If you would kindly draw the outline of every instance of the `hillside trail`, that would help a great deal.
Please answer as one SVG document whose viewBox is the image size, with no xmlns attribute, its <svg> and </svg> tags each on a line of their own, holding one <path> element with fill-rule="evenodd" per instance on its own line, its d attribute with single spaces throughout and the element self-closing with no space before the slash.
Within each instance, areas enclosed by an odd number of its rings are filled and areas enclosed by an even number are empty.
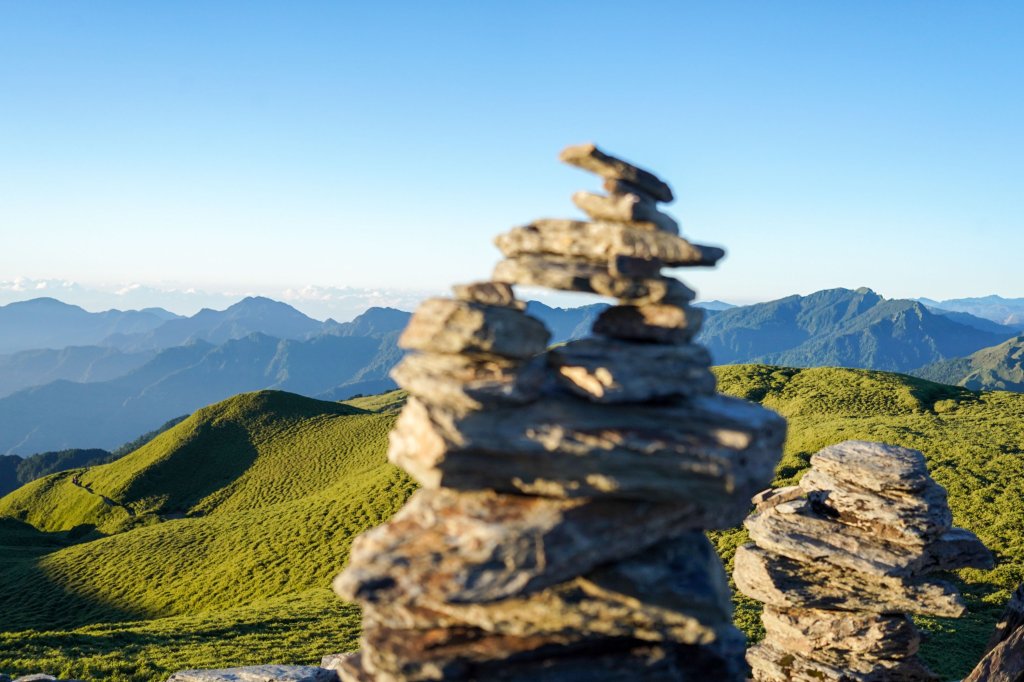
<svg viewBox="0 0 1024 682">
<path fill-rule="evenodd" d="M 81 474 L 75 474 L 71 479 L 73 484 L 83 490 L 93 495 L 100 497 L 104 504 L 108 506 L 121 508 L 131 517 L 135 517 L 136 513 L 130 508 L 104 495 L 95 492 L 92 488 L 90 484 L 83 484 L 81 481 Z M 88 472 L 87 468 L 84 473 Z"/>
</svg>

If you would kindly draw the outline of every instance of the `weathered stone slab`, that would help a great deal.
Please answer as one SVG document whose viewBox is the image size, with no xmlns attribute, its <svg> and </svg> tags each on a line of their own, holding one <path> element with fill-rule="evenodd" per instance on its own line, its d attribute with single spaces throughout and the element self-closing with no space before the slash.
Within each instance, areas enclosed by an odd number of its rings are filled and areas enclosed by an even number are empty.
<svg viewBox="0 0 1024 682">
<path fill-rule="evenodd" d="M 993 648 L 989 650 L 979 663 L 962 682 L 1018 682 L 1024 678 L 1024 628 L 1017 628 L 1011 632 Z"/>
<path fill-rule="evenodd" d="M 389 374 L 400 387 L 432 404 L 460 411 L 476 410 L 494 406 L 526 403 L 538 397 L 546 377 L 545 360 L 539 357 L 527 362 L 491 355 L 465 355 L 422 353 L 409 353 Z"/>
<path fill-rule="evenodd" d="M 505 283 L 488 281 L 465 284 L 457 284 L 452 287 L 455 297 L 460 300 L 488 305 L 514 308 L 518 310 L 525 310 L 526 303 L 517 299 L 511 286 Z"/>
<path fill-rule="evenodd" d="M 920 643 L 920 635 L 910 618 L 904 614 L 884 614 L 812 609 L 778 609 L 766 605 L 761 615 L 766 632 L 765 642 L 776 649 L 806 658 L 823 662 L 839 667 L 857 668 L 857 661 L 874 658 L 893 659 L 909 657 L 917 653 Z"/>
<path fill-rule="evenodd" d="M 682 238 L 666 232 L 636 228 L 624 223 L 588 222 L 559 219 L 544 219 L 514 229 L 497 237 L 494 242 L 505 256 L 511 258 L 527 255 L 547 255 L 603 263 L 617 256 L 623 256 L 658 261 L 669 267 L 712 266 L 725 255 L 721 248 L 693 244 Z"/>
<path fill-rule="evenodd" d="M 366 670 L 363 664 L 363 652 L 353 652 L 355 653 L 333 660 L 331 666 L 324 666 L 336 672 L 341 682 L 386 682 L 382 679 L 376 678 L 370 672 Z"/>
<path fill-rule="evenodd" d="M 704 315 L 699 307 L 668 305 L 620 306 L 607 307 L 598 317 L 594 324 L 593 331 L 597 334 L 619 339 L 651 342 L 663 344 L 679 344 L 688 343 L 700 330 Z"/>
<path fill-rule="evenodd" d="M 811 660 L 763 643 L 751 647 L 747 652 L 747 660 L 753 670 L 753 679 L 757 682 L 940 682 L 940 678 L 936 676 L 915 656 L 903 659 L 887 660 L 856 659 L 852 663 L 854 667 L 837 667 L 818 661 Z"/>
<path fill-rule="evenodd" d="M 516 358 L 527 358 L 542 352 L 550 339 L 550 334 L 542 322 L 514 309 L 435 297 L 423 302 L 413 315 L 398 342 L 401 348 L 438 353 L 487 353 Z"/>
<path fill-rule="evenodd" d="M 337 672 L 314 666 L 275 665 L 262 665 L 215 670 L 187 670 L 174 673 L 168 678 L 168 682 L 337 682 Z"/>
<path fill-rule="evenodd" d="M 811 466 L 840 482 L 852 484 L 858 488 L 881 493 L 897 491 L 912 493 L 925 489 L 932 482 L 923 453 L 915 450 L 876 442 L 849 440 L 822 449 L 811 457 Z"/>
<path fill-rule="evenodd" d="M 473 490 L 481 488 L 558 497 L 600 497 L 673 502 L 682 500 L 708 511 L 707 528 L 727 528 L 739 522 L 749 508 L 749 497 L 771 480 L 785 436 L 785 421 L 775 413 L 748 402 L 718 395 L 659 405 L 602 405 L 568 397 L 547 397 L 521 407 L 496 409 L 462 415 L 431 407 L 412 397 L 408 402 L 390 436 L 389 460 L 411 473 L 423 486 Z"/>
<path fill-rule="evenodd" d="M 576 192 L 572 198 L 574 203 L 591 218 L 598 221 L 620 222 L 629 224 L 640 229 L 654 229 L 661 230 L 673 235 L 679 235 L 679 224 L 670 216 L 658 210 L 655 203 L 638 194 L 614 194 L 605 196 L 587 192 Z"/>
<path fill-rule="evenodd" d="M 544 256 L 523 256 L 503 260 L 496 265 L 493 275 L 496 280 L 509 283 L 596 294 L 616 298 L 628 303 L 639 305 L 654 303 L 666 303 L 681 305 L 693 300 L 695 293 L 676 279 L 666 277 L 644 278 L 631 278 L 611 273 L 608 265 L 570 259 Z"/>
<path fill-rule="evenodd" d="M 843 524 L 858 527 L 883 540 L 915 546 L 922 546 L 938 538 L 952 527 L 952 514 L 948 505 L 946 490 L 932 480 L 917 493 L 906 493 L 868 490 L 849 483 L 840 483 L 826 473 L 812 468 L 801 478 L 800 486 L 806 493 L 813 506 L 824 511 Z"/>
<path fill-rule="evenodd" d="M 364 665 L 378 682 L 419 682 L 429 680 L 476 682 L 578 682 L 589 680 L 607 682 L 708 682 L 743 682 L 742 650 L 723 650 L 717 646 L 664 645 L 617 639 L 572 646 L 526 638 L 486 635 L 470 630 L 403 631 L 382 629 L 368 631 L 365 642 L 375 647 L 371 656 L 364 656 Z"/>
<path fill-rule="evenodd" d="M 647 194 L 660 201 L 669 202 L 674 198 L 669 186 L 650 172 L 637 167 L 627 162 L 607 154 L 600 150 L 593 143 L 566 147 L 560 154 L 560 160 L 608 179 L 621 180 L 637 187 Z"/>
<path fill-rule="evenodd" d="M 335 579 L 334 588 L 341 597 L 371 605 L 422 596 L 434 603 L 479 603 L 511 598 L 565 582 L 604 564 L 633 556 L 662 541 L 702 526 L 707 518 L 685 500 L 673 505 L 633 501 L 566 500 L 482 492 L 420 489 L 392 520 L 358 537 L 352 545 L 349 567 Z"/>
<path fill-rule="evenodd" d="M 738 634 L 732 629 L 730 595 L 727 580 L 718 556 L 702 532 L 697 531 L 664 541 L 633 557 L 597 568 L 585 575 L 527 595 L 489 602 L 441 602 L 428 593 L 391 593 L 374 598 L 373 618 L 384 627 L 409 630 L 472 626 L 491 633 L 521 637 L 540 635 L 556 637 L 562 643 L 577 643 L 600 638 L 615 637 L 694 644 L 708 644 Z"/>
<path fill-rule="evenodd" d="M 748 597 L 782 609 L 807 608 L 885 613 L 904 612 L 942 617 L 958 617 L 966 611 L 962 598 L 952 585 L 941 580 L 918 578 L 912 579 L 871 575 L 846 569 L 838 569 L 822 563 L 807 564 L 770 553 L 752 544 L 746 544 L 737 549 L 733 576 L 738 589 Z"/>
<path fill-rule="evenodd" d="M 744 523 L 752 540 L 761 548 L 796 560 L 829 565 L 880 576 L 911 576 L 933 571 L 953 570 L 961 568 L 991 568 L 992 555 L 974 534 L 959 528 L 949 530 L 927 545 L 913 546 L 891 542 L 858 527 L 844 525 L 815 513 L 808 500 L 795 500 L 753 513 Z"/>
<path fill-rule="evenodd" d="M 710 370 L 711 358 L 704 346 L 643 344 L 624 342 L 613 339 L 583 338 L 551 349 L 545 356 L 562 384 L 574 393 L 594 402 L 611 403 L 641 403 L 672 398 L 715 394 L 716 379 Z"/>
</svg>

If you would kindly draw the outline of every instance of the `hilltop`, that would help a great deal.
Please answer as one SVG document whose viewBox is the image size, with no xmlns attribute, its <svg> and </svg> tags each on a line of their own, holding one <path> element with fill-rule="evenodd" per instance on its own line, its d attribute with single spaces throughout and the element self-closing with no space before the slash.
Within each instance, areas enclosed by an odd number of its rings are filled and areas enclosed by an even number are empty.
<svg viewBox="0 0 1024 682">
<path fill-rule="evenodd" d="M 0 577 L 6 588 L 0 598 L 0 669 L 31 669 L 46 660 L 66 671 L 107 680 L 163 679 L 171 670 L 210 663 L 246 663 L 273 659 L 313 661 L 319 653 L 353 646 L 357 629 L 354 610 L 334 600 L 326 586 L 344 560 L 351 538 L 391 515 L 404 501 L 413 484 L 385 460 L 386 437 L 395 416 L 383 401 L 380 412 L 273 391 L 243 394 L 200 410 L 131 454 L 109 464 L 63 472 L 39 479 L 0 499 L 0 545 L 5 548 Z"/>
<path fill-rule="evenodd" d="M 359 613 L 331 597 L 326 586 L 344 563 L 350 537 L 381 521 L 402 504 L 412 484 L 384 460 L 387 433 L 405 394 L 398 391 L 335 404 L 274 392 L 249 393 L 204 409 L 125 458 L 111 464 L 45 477 L 0 500 L 0 514 L 16 515 L 0 523 L 0 543 L 5 549 L 0 578 L 11 587 L 0 600 L 0 669 L 35 670 L 45 660 L 58 660 L 61 672 L 112 680 L 160 680 L 172 669 L 277 661 L 313 662 L 322 654 L 354 647 Z M 955 523 L 973 530 L 998 554 L 999 566 L 990 572 L 964 571 L 961 576 L 971 611 L 965 620 L 923 620 L 931 636 L 922 649 L 926 660 L 949 680 L 963 675 L 976 661 L 1005 601 L 1024 571 L 1024 546 L 1019 541 L 1024 512 L 1018 501 L 1024 493 L 1024 394 L 978 392 L 897 374 L 866 370 L 738 365 L 715 369 L 723 392 L 759 402 L 787 416 L 791 431 L 776 483 L 797 481 L 816 449 L 849 438 L 879 440 L 923 450 L 935 479 L 948 489 Z M 754 639 L 760 635 L 755 604 L 739 598 L 736 620 Z M 745 534 L 738 530 L 715 534 L 716 545 L 728 561 Z M 74 485 L 75 475 L 92 493 Z"/>
</svg>

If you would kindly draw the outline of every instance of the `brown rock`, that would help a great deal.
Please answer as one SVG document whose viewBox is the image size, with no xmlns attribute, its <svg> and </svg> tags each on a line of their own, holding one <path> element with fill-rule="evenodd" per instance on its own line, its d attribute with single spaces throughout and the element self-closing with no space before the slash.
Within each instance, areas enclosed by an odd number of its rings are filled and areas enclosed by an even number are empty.
<svg viewBox="0 0 1024 682">
<path fill-rule="evenodd" d="M 671 505 L 632 501 L 565 500 L 494 493 L 420 489 L 393 519 L 354 540 L 349 565 L 335 580 L 334 589 L 341 597 L 368 605 L 403 600 L 428 600 L 430 604 L 488 602 L 528 594 L 582 575 L 600 565 L 633 556 L 662 541 L 700 526 L 704 519 L 686 501 Z"/>
<path fill-rule="evenodd" d="M 1020 682 L 1024 677 L 1024 628 L 1017 628 L 1009 633 L 1007 637 L 1001 641 L 988 651 L 981 661 L 962 682 Z"/>
<path fill-rule="evenodd" d="M 715 394 L 716 379 L 709 369 L 711 362 L 710 356 L 704 347 L 691 345 L 663 345 L 630 343 L 612 339 L 584 338 L 552 348 L 546 355 L 549 364 L 555 371 L 560 382 L 574 393 L 594 402 L 611 403 L 641 403 L 672 398 Z"/>
<path fill-rule="evenodd" d="M 940 678 L 936 677 L 916 656 L 893 660 L 855 659 L 852 667 L 838 667 L 792 654 L 763 643 L 747 649 L 747 660 L 753 670 L 753 679 L 757 682 L 940 682 Z"/>
<path fill-rule="evenodd" d="M 991 568 L 991 555 L 973 533 L 956 527 L 924 546 L 910 546 L 885 540 L 861 528 L 844 525 L 814 512 L 808 500 L 795 500 L 753 513 L 744 523 L 752 539 L 759 547 L 795 560 L 824 564 L 880 576 L 911 576 L 933 571 L 952 570 L 969 567 Z"/>
<path fill-rule="evenodd" d="M 438 353 L 487 353 L 517 358 L 527 358 L 542 352 L 546 347 L 551 335 L 542 322 L 514 309 L 442 298 L 433 298 L 421 303 L 399 340 L 400 348 Z"/>
<path fill-rule="evenodd" d="M 566 644 L 611 637 L 707 645 L 722 638 L 739 636 L 732 626 L 729 589 L 721 562 L 702 532 L 691 532 L 661 543 L 633 557 L 598 568 L 588 574 L 524 596 L 489 602 L 438 601 L 429 594 L 382 596 L 373 601 L 373 619 L 390 628 L 407 629 L 472 626 L 490 633 L 515 636 L 548 635 Z"/>
<path fill-rule="evenodd" d="M 517 299 L 511 286 L 502 282 L 484 281 L 467 284 L 459 284 L 452 287 L 455 297 L 460 300 L 495 306 L 509 307 L 525 311 L 526 303 Z"/>
<path fill-rule="evenodd" d="M 524 364 L 520 361 L 493 355 L 464 355 L 421 353 L 410 353 L 391 371 L 390 376 L 412 395 L 436 405 L 459 411 L 477 410 L 500 405 L 521 404 L 538 398 L 547 373 L 544 361 L 540 356 Z"/>
<path fill-rule="evenodd" d="M 689 342 L 700 330 L 703 320 L 703 312 L 699 307 L 667 305 L 625 306 L 611 306 L 601 313 L 595 322 L 593 330 L 596 334 L 620 339 L 651 342 L 665 344 L 680 344 Z"/>
<path fill-rule="evenodd" d="M 912 493 L 922 490 L 932 483 L 923 454 L 918 451 L 882 443 L 852 440 L 848 440 L 822 449 L 811 457 L 811 467 L 844 484 L 851 484 L 857 488 L 882 493 L 898 491 Z"/>
<path fill-rule="evenodd" d="M 648 278 L 629 278 L 611 274 L 608 264 L 598 264 L 581 260 L 541 256 L 522 256 L 503 260 L 495 267 L 493 275 L 496 280 L 516 284 L 549 288 L 558 290 L 591 293 L 620 299 L 633 304 L 666 303 L 681 305 L 693 300 L 695 293 L 676 279 L 666 277 Z"/>
<path fill-rule="evenodd" d="M 647 200 L 641 195 L 633 193 L 625 194 L 615 194 L 604 196 L 587 192 L 576 192 L 572 198 L 574 203 L 591 218 L 598 221 L 620 222 L 630 224 L 643 229 L 658 229 L 673 235 L 679 235 L 679 225 L 673 218 L 659 210 L 653 201 Z"/>
<path fill-rule="evenodd" d="M 813 505 L 841 523 L 860 528 L 883 540 L 914 546 L 922 546 L 938 538 L 952 527 L 952 516 L 944 489 L 932 480 L 916 493 L 902 493 L 898 491 L 873 491 L 847 483 L 840 483 L 824 472 L 812 468 L 801 478 L 800 487 L 806 492 Z"/>
<path fill-rule="evenodd" d="M 560 154 L 560 160 L 598 175 L 604 178 L 624 181 L 639 188 L 645 193 L 660 201 L 671 202 L 674 197 L 669 186 L 651 173 L 601 151 L 592 143 L 566 147 Z"/>
<path fill-rule="evenodd" d="M 458 415 L 410 399 L 392 432 L 389 459 L 409 472 L 424 486 L 496 490 L 563 497 L 593 496 L 641 500 L 686 501 L 707 510 L 706 528 L 726 528 L 738 522 L 749 508 L 749 497 L 772 478 L 785 435 L 785 422 L 777 414 L 748 402 L 717 395 L 661 405 L 601 405 L 570 398 L 548 397 L 525 406 Z"/>
<path fill-rule="evenodd" d="M 895 659 L 908 657 L 917 653 L 920 643 L 920 635 L 910 618 L 904 614 L 885 614 L 809 609 L 790 609 L 782 610 L 766 605 L 762 614 L 762 620 L 767 634 L 765 642 L 778 650 L 841 667 L 857 668 L 859 659 Z"/>
<path fill-rule="evenodd" d="M 755 506 L 756 511 L 762 511 L 776 506 L 783 503 L 803 498 L 807 493 L 797 485 L 773 489 L 769 488 L 760 492 L 753 496 L 751 501 Z"/>
<path fill-rule="evenodd" d="M 575 258 L 603 264 L 616 255 L 658 261 L 669 267 L 711 266 L 724 256 L 724 251 L 717 247 L 696 245 L 667 232 L 639 229 L 623 223 L 594 222 L 554 219 L 546 219 L 513 229 L 495 238 L 495 243 L 505 256 L 511 258 L 526 255 L 548 255 L 566 258 Z"/>
<path fill-rule="evenodd" d="M 940 580 L 878 576 L 833 567 L 822 563 L 808 564 L 772 554 L 752 544 L 746 544 L 737 549 L 733 576 L 739 591 L 751 598 L 781 609 L 799 608 L 836 609 L 877 613 L 905 612 L 942 617 L 958 617 L 965 612 L 963 600 L 953 586 Z"/>
</svg>

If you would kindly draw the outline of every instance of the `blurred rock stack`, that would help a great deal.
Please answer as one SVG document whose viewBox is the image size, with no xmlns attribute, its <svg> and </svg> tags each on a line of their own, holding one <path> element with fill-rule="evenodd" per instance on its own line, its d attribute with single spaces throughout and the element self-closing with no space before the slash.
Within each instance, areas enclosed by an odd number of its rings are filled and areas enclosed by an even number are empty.
<svg viewBox="0 0 1024 682">
<path fill-rule="evenodd" d="M 762 643 L 751 648 L 746 657 L 758 682 L 820 681 L 851 682 L 938 680 L 916 657 L 920 636 L 907 613 L 956 618 L 964 612 L 963 601 L 953 585 L 928 576 L 933 572 L 970 567 L 991 568 L 992 556 L 973 533 L 953 526 L 945 490 L 930 477 L 923 455 L 917 451 L 877 443 L 848 441 L 818 451 L 798 486 L 767 491 L 755 497 L 756 510 L 745 522 L 753 543 L 737 549 L 734 576 L 739 591 L 765 604 L 763 615 L 766 637 Z"/>
<path fill-rule="evenodd" d="M 768 485 L 781 453 L 786 423 L 775 414 L 753 404 L 716 394 L 707 351 L 690 342 L 702 322 L 690 288 L 660 273 L 663 267 L 712 265 L 724 255 L 721 249 L 693 245 L 678 236 L 678 225 L 656 205 L 674 198 L 668 186 L 649 173 L 585 145 L 564 150 L 562 160 L 604 176 L 607 195 L 579 193 L 573 199 L 593 221 L 540 220 L 498 237 L 497 244 L 506 257 L 495 269 L 494 281 L 455 287 L 455 298 L 427 300 L 414 315 L 399 343 L 413 352 L 395 369 L 394 378 L 411 394 L 391 436 L 389 459 L 412 474 L 423 487 L 391 521 L 356 540 L 348 567 L 334 582 L 337 593 L 364 606 L 364 629 L 360 654 L 338 660 L 342 680 L 467 680 L 508 681 L 745 680 L 744 638 L 732 625 L 728 584 L 722 565 L 702 530 L 734 526 L 748 512 L 750 495 Z M 512 284 L 594 293 L 619 299 L 594 322 L 594 336 L 547 350 L 548 332 L 513 295 Z"/>
</svg>

